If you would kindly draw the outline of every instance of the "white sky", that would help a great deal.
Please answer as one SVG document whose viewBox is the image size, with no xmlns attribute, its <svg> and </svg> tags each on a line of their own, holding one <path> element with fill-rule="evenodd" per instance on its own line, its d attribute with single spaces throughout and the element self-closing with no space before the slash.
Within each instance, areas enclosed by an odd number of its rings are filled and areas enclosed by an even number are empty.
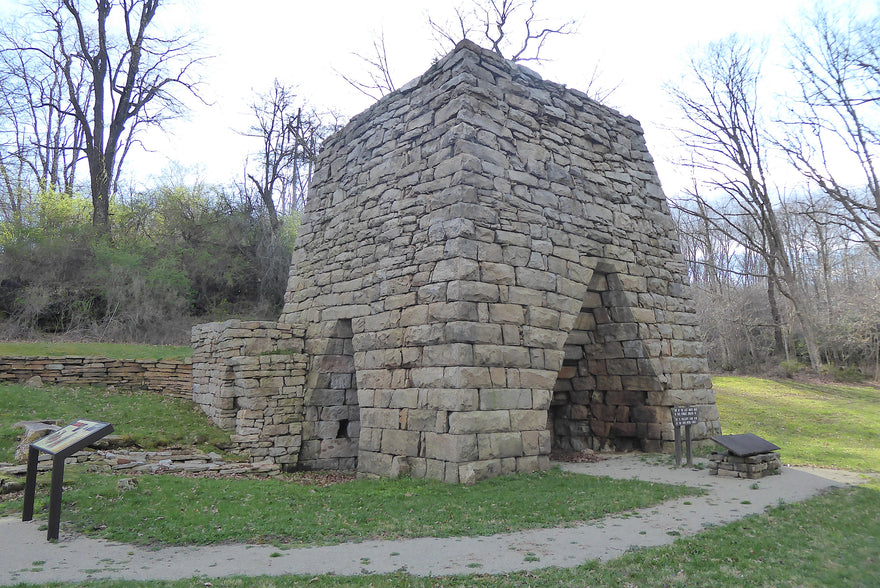
<svg viewBox="0 0 880 588">
<path fill-rule="evenodd" d="M 426 70 L 439 50 L 427 24 L 427 12 L 440 22 L 452 14 L 453 0 L 249 0 L 189 0 L 175 7 L 175 21 L 193 23 L 201 29 L 209 53 L 216 56 L 204 70 L 206 106 L 196 104 L 189 120 L 175 123 L 173 136 L 148 135 L 153 154 L 130 156 L 129 164 L 141 182 L 161 173 L 171 160 L 200 170 L 204 180 L 224 183 L 240 176 L 249 145 L 236 132 L 250 125 L 247 110 L 254 91 L 268 91 L 274 78 L 298 86 L 299 94 L 319 110 L 334 110 L 349 117 L 367 108 L 371 101 L 348 86 L 334 70 L 356 77 L 363 63 L 352 53 L 369 54 L 373 39 L 383 30 L 395 83 L 399 86 Z M 551 61 L 529 65 L 546 79 L 583 89 L 598 63 L 601 86 L 620 85 L 607 103 L 642 122 L 667 195 L 674 195 L 684 181 L 667 162 L 675 143 L 666 129 L 675 114 L 662 88 L 664 82 L 673 81 L 685 70 L 689 48 L 738 32 L 781 40 L 786 23 L 794 22 L 800 11 L 812 3 L 805 0 L 539 0 L 539 15 L 551 20 L 579 19 L 578 34 L 550 39 L 541 55 Z"/>
</svg>

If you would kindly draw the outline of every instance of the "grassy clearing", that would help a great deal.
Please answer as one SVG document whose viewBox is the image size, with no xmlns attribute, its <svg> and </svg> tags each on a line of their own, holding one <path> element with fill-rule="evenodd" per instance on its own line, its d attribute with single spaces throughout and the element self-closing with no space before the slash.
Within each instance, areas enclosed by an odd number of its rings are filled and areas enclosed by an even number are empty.
<svg viewBox="0 0 880 588">
<path fill-rule="evenodd" d="M 307 486 L 280 479 L 215 479 L 168 476 L 141 476 L 138 490 L 120 494 L 116 489 L 117 476 L 85 474 L 69 479 L 72 487 L 65 490 L 65 518 L 78 529 L 116 541 L 173 544 L 210 544 L 225 541 L 254 542 L 275 542 L 298 545 L 339 543 L 347 541 L 381 538 L 471 536 L 566 525 L 648 506 L 673 498 L 699 493 L 695 488 L 577 475 L 554 470 L 546 473 L 501 477 L 471 486 L 451 485 L 429 480 L 359 480 L 323 487 Z M 18 503 L 9 503 L 6 508 L 18 509 Z"/>
<path fill-rule="evenodd" d="M 562 586 L 620 587 L 627 586 L 645 588 L 682 586 L 739 588 L 743 586 L 795 586 L 807 588 L 880 586 L 880 544 L 876 539 L 880 534 L 880 486 L 874 486 L 837 490 L 802 503 L 777 507 L 762 515 L 750 517 L 723 527 L 708 530 L 696 536 L 678 539 L 672 545 L 635 550 L 604 564 L 595 561 L 570 569 L 551 569 L 490 576 L 480 575 L 434 578 L 416 578 L 403 573 L 349 577 L 322 576 L 240 577 L 212 579 L 208 582 L 215 588 L 326 587 L 357 586 L 381 588 L 390 587 L 482 587 L 488 588 Z M 207 585 L 205 577 L 171 582 L 106 581 L 75 585 L 96 588 L 121 588 L 130 586 L 180 588 L 200 588 Z M 69 584 L 50 584 L 54 586 L 73 586 Z"/>
<path fill-rule="evenodd" d="M 167 346 L 101 343 L 73 343 L 0 341 L 0 356 L 91 356 L 97 356 L 115 359 L 171 359 L 182 360 L 193 355 L 192 348 L 181 346 Z"/>
<path fill-rule="evenodd" d="M 780 446 L 783 462 L 862 471 L 880 471 L 880 388 L 873 386 L 856 386 L 840 384 L 814 384 L 795 381 L 777 381 L 744 377 L 714 377 L 713 381 L 724 433 L 731 434 L 751 432 L 767 439 Z"/>
<path fill-rule="evenodd" d="M 613 496 L 621 510 L 626 510 L 623 489 L 584 486 L 580 477 L 576 488 L 553 479 L 566 474 L 551 472 L 540 476 L 497 479 L 469 488 L 411 480 L 354 482 L 327 488 L 303 488 L 279 481 L 193 480 L 167 477 L 141 478 L 140 492 L 119 497 L 114 477 L 75 473 L 65 494 L 65 517 L 84 529 L 100 527 L 150 528 L 168 524 L 168 528 L 150 532 L 156 537 L 192 535 L 195 543 L 226 540 L 216 535 L 231 525 L 239 527 L 234 540 L 294 541 L 333 542 L 353 538 L 418 536 L 428 531 L 442 535 L 490 533 L 511 530 L 530 521 L 535 504 L 555 506 L 554 516 L 572 517 L 546 525 L 557 525 L 586 516 L 579 503 L 589 506 L 600 496 Z M 445 578 L 414 578 L 401 573 L 391 575 L 230 578 L 211 580 L 214 587 L 337 586 L 646 586 L 764 586 L 880 586 L 880 483 L 863 487 L 837 490 L 802 503 L 780 506 L 763 514 L 679 540 L 668 546 L 636 550 L 608 563 L 591 562 L 573 569 L 550 569 L 493 576 L 480 575 Z M 754 432 L 782 446 L 784 461 L 861 470 L 880 470 L 878 388 L 841 385 L 816 385 L 745 378 L 716 378 L 715 385 L 725 433 Z M 204 587 L 204 578 L 171 582 L 99 582 L 86 585 L 102 587 L 141 586 Z M 257 531 L 262 519 L 279 510 L 297 511 L 296 517 L 274 521 L 279 530 Z M 144 514 L 141 500 L 164 506 L 173 516 L 154 510 Z M 119 511 L 117 522 L 104 523 L 99 510 Z M 332 493 L 348 490 L 347 511 Z M 443 527 L 467 516 L 472 517 L 453 532 Z M 315 503 L 311 515 L 300 510 L 306 502 Z M 431 513 L 428 521 L 421 520 L 422 512 Z M 136 540 L 151 541 L 144 534 Z"/>
<path fill-rule="evenodd" d="M 189 401 L 162 396 L 151 392 L 134 392 L 112 391 L 101 388 L 74 388 L 54 386 L 31 388 L 15 384 L 0 384 L 0 461 L 12 461 L 17 439 L 22 430 L 11 427 L 15 422 L 26 420 L 59 419 L 67 423 L 80 417 L 114 424 L 115 434 L 129 436 L 133 442 L 144 448 L 158 448 L 174 443 L 205 443 L 209 445 L 229 443 L 229 435 L 211 424 L 208 418 Z"/>
</svg>

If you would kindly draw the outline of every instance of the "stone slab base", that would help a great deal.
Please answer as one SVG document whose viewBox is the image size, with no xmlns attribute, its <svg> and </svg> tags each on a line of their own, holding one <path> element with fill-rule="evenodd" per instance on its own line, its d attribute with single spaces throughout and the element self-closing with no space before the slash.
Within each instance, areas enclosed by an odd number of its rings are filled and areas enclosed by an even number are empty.
<svg viewBox="0 0 880 588">
<path fill-rule="evenodd" d="M 777 475 L 781 473 L 781 460 L 778 453 L 772 452 L 745 457 L 734 456 L 728 452 L 713 452 L 709 457 L 710 462 L 709 469 L 710 475 L 752 479 L 759 479 L 771 475 Z"/>
</svg>

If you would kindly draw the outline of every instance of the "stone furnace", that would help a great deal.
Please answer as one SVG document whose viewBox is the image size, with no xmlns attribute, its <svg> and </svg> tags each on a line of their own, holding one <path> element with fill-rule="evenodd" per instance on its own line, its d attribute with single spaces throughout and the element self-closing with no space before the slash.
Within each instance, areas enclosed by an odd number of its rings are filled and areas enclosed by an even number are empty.
<svg viewBox="0 0 880 588">
<path fill-rule="evenodd" d="M 270 459 L 290 467 L 355 469 L 363 475 L 392 476 L 402 473 L 454 482 L 467 482 L 501 474 L 547 469 L 551 449 L 672 450 L 671 406 L 697 405 L 701 421 L 693 428 L 696 440 L 720 433 L 719 419 L 675 230 L 639 123 L 465 40 L 418 79 L 381 100 L 324 143 L 296 244 L 284 309 L 278 323 L 230 322 L 195 327 L 194 396 L 219 425 L 235 429 L 235 440 L 257 460 Z"/>
</svg>

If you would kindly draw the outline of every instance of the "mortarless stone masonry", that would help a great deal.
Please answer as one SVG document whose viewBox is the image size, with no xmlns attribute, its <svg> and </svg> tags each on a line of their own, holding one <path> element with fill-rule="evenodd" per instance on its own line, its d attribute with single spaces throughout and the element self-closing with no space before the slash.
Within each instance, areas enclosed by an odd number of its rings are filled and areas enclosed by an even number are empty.
<svg viewBox="0 0 880 588">
<path fill-rule="evenodd" d="M 696 440 L 720 433 L 719 420 L 674 227 L 639 123 L 465 40 L 418 79 L 376 103 L 324 143 L 295 247 L 285 307 L 277 325 L 266 324 L 269 337 L 233 324 L 202 325 L 194 330 L 194 397 L 219 424 L 248 423 L 246 438 L 271 443 L 264 425 L 271 417 L 288 425 L 285 463 L 307 468 L 356 468 L 362 475 L 393 476 L 403 473 L 453 482 L 470 482 L 495 475 L 547 469 L 551 447 L 567 450 L 593 449 L 670 451 L 674 442 L 670 406 L 689 403 L 699 408 L 700 422 L 692 428 Z M 260 373 L 252 358 L 279 345 L 275 330 L 283 333 L 284 348 L 296 349 L 281 369 Z M 245 408 L 255 388 L 264 402 L 280 393 L 295 414 L 279 417 L 280 407 Z M 259 386 L 240 384 L 236 371 L 248 360 Z M 247 411 L 262 410 L 264 420 L 240 416 Z"/>
</svg>

